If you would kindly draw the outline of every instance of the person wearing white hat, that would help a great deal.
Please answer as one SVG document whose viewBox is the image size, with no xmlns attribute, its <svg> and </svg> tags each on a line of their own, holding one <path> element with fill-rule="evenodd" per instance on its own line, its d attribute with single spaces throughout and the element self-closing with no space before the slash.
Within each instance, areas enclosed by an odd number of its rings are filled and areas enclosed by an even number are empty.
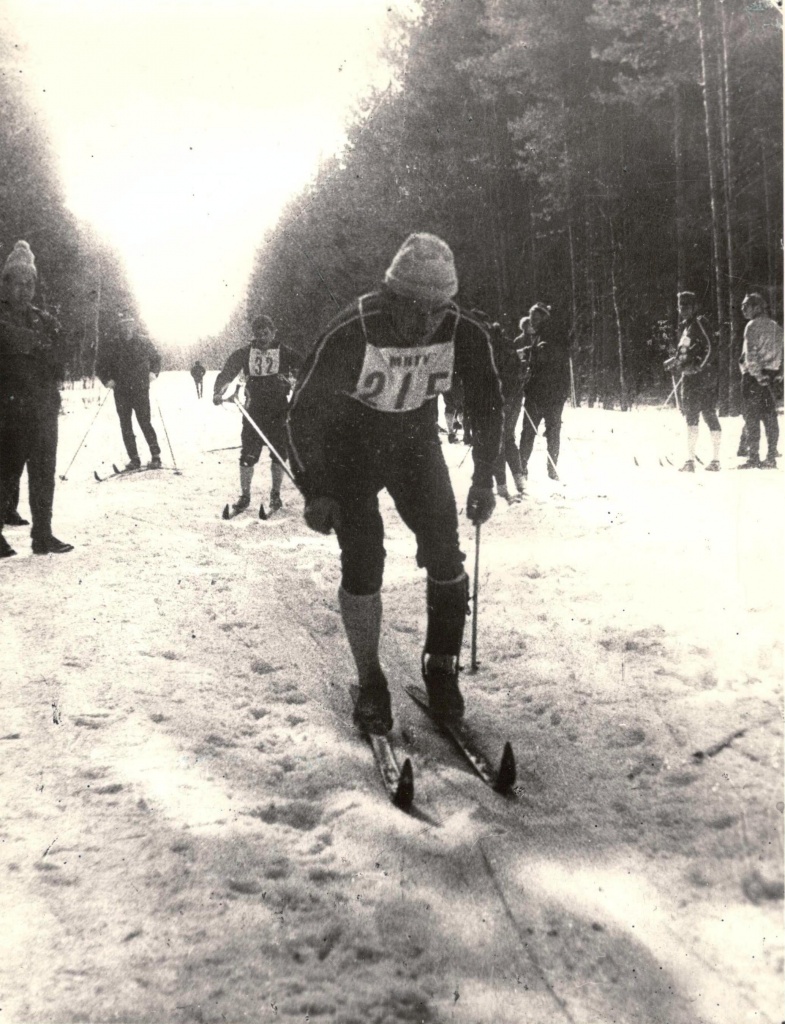
<svg viewBox="0 0 785 1024">
<path fill-rule="evenodd" d="M 59 386 L 63 374 L 65 354 L 56 319 L 32 305 L 37 281 L 37 271 L 32 251 L 27 241 L 18 241 L 5 262 L 0 279 L 0 559 L 17 553 L 2 535 L 2 525 L 7 518 L 23 468 L 27 468 L 32 525 L 31 536 L 33 554 L 66 554 L 74 547 L 54 537 L 51 529 L 53 509 L 60 400 Z"/>
<path fill-rule="evenodd" d="M 384 528 L 377 497 L 385 488 L 417 541 L 417 565 L 426 570 L 427 627 L 421 667 L 432 710 L 444 719 L 461 719 L 465 705 L 457 682 L 468 596 L 468 580 L 460 547 L 456 503 L 438 435 L 438 395 L 448 392 L 456 376 L 463 382 L 465 403 L 474 427 L 473 476 L 466 503 L 467 517 L 477 525 L 489 519 L 494 507 L 493 468 L 501 443 L 503 398 L 487 328 L 463 313 L 454 300 L 459 284 L 450 246 L 433 234 L 415 233 L 407 238 L 391 262 L 380 290 L 360 297 L 337 317 L 318 341 L 303 368 L 289 407 L 288 426 L 292 469 L 306 500 L 305 519 L 310 528 L 326 534 L 335 529 L 341 552 L 342 577 L 338 597 L 345 630 L 358 673 L 359 695 L 353 716 L 361 731 L 382 734 L 393 726 L 388 684 L 379 660 L 384 558 Z"/>
</svg>

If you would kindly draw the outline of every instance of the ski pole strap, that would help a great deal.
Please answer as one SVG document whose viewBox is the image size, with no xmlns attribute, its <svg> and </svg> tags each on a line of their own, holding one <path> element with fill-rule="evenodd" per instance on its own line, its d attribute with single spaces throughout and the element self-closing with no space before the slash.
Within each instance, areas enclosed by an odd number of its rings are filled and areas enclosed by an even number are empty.
<svg viewBox="0 0 785 1024">
<path fill-rule="evenodd" d="M 242 414 L 266 445 L 286 473 L 289 478 L 298 490 L 300 490 L 294 478 L 285 461 L 278 452 L 236 396 L 236 394 L 229 400 L 236 405 Z"/>
</svg>

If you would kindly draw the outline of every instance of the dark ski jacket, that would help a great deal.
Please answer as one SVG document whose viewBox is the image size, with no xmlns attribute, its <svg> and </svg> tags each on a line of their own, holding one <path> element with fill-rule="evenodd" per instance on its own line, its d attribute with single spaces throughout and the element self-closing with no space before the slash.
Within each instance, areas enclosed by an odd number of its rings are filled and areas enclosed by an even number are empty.
<svg viewBox="0 0 785 1024">
<path fill-rule="evenodd" d="M 206 373 L 205 367 L 199 362 L 196 362 L 192 367 L 190 371 L 192 378 L 196 381 L 201 381 L 204 377 Z"/>
<path fill-rule="evenodd" d="M 570 393 L 570 376 L 569 347 L 555 340 L 547 323 L 536 333 L 529 323 L 515 340 L 515 345 L 524 370 L 526 380 L 525 391 L 526 397 L 542 406 L 563 404 Z"/>
<path fill-rule="evenodd" d="M 410 453 L 412 443 L 437 444 L 438 395 L 448 393 L 456 375 L 463 384 L 464 406 L 473 426 L 474 484 L 492 487 L 493 465 L 500 447 L 503 421 L 503 395 L 488 328 L 453 304 L 435 334 L 424 344 L 404 342 L 395 332 L 384 293 L 377 292 L 361 296 L 336 318 L 321 337 L 305 363 L 290 403 L 288 425 L 292 466 L 306 499 L 324 495 L 340 497 L 345 483 L 351 477 L 354 452 L 361 446 L 390 450 L 390 444 L 377 444 L 374 438 L 399 439 Z"/>
<path fill-rule="evenodd" d="M 245 385 L 248 408 L 252 406 L 270 415 L 285 414 L 288 407 L 288 397 L 291 386 L 287 376 L 292 370 L 292 363 L 288 351 L 278 344 L 263 348 L 254 341 L 230 354 L 215 381 L 213 391 L 214 399 L 222 396 L 230 384 L 239 377 Z"/>
<path fill-rule="evenodd" d="M 0 299 L 0 395 L 6 397 L 40 396 L 44 393 L 57 392 L 63 377 L 67 354 L 65 342 L 61 335 L 59 323 L 54 317 L 32 305 L 28 306 L 21 318 L 15 316 L 9 303 Z"/>
<path fill-rule="evenodd" d="M 126 392 L 149 389 L 149 373 L 159 375 L 161 367 L 161 357 L 149 337 L 138 331 L 127 341 L 119 335 L 99 349 L 95 372 L 105 387 L 111 379 L 115 382 L 115 391 Z"/>
<path fill-rule="evenodd" d="M 681 331 L 676 352 L 680 372 L 684 375 L 684 382 L 689 387 L 714 386 L 717 381 L 716 353 L 712 343 L 710 327 L 705 317 L 700 315 L 693 315 L 680 322 Z"/>
</svg>

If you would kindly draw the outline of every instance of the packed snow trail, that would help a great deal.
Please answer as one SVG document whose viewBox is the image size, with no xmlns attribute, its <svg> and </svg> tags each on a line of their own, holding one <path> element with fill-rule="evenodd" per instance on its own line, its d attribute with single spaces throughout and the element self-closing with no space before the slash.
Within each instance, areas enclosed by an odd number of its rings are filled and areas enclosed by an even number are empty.
<svg viewBox="0 0 785 1024">
<path fill-rule="evenodd" d="M 417 680 L 425 617 L 425 582 L 414 564 L 414 542 L 384 498 L 387 531 L 382 656 L 393 694 L 394 737 L 413 758 L 421 819 L 403 815 L 388 801 L 369 750 L 351 723 L 351 661 L 337 610 L 338 561 L 336 540 L 306 531 L 298 495 L 284 482 L 284 509 L 271 520 L 219 518 L 223 499 L 236 488 L 237 452 L 207 452 L 237 442 L 240 417 L 196 399 L 189 376 L 165 373 L 156 385 L 181 475 L 148 472 L 105 487 L 91 475 L 123 457 L 118 424 L 103 413 L 55 495 L 55 530 L 76 546 L 68 556 L 31 557 L 25 529 L 8 530 L 20 555 L 2 565 L 0 784 L 2 849 L 0 1007 L 7 1022 L 317 1020 L 342 1022 L 623 1022 L 685 1024 L 779 1020 L 782 888 L 782 472 L 684 475 L 634 467 L 632 453 L 679 445 L 683 423 L 674 412 L 567 410 L 558 489 L 547 480 L 542 441 L 535 446 L 525 500 L 499 506 L 483 530 L 479 622 L 480 671 L 461 676 L 471 723 L 481 737 L 509 737 L 518 757 L 519 800 L 504 801 L 474 776 L 403 691 Z M 59 453 L 66 467 L 103 393 L 65 391 Z M 445 447 L 461 505 L 471 471 L 461 446 Z M 253 502 L 269 494 L 269 463 L 264 455 L 254 476 Z M 736 447 L 738 421 L 723 420 L 728 451 Z M 472 558 L 471 528 L 465 524 L 464 549 Z"/>
</svg>

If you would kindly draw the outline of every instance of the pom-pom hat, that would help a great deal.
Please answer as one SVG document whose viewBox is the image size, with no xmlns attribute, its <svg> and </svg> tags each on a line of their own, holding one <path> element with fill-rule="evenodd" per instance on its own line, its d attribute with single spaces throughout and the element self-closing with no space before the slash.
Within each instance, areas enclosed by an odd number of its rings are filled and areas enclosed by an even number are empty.
<svg viewBox="0 0 785 1024">
<path fill-rule="evenodd" d="M 384 283 L 393 292 L 398 295 L 430 303 L 447 302 L 458 292 L 458 281 L 452 250 L 442 239 L 430 233 L 412 233 L 403 243 L 385 274 Z"/>
<path fill-rule="evenodd" d="M 13 275 L 28 276 L 35 280 L 37 276 L 34 256 L 28 243 L 21 239 L 15 245 L 5 262 L 2 273 L 3 278 Z"/>
</svg>

